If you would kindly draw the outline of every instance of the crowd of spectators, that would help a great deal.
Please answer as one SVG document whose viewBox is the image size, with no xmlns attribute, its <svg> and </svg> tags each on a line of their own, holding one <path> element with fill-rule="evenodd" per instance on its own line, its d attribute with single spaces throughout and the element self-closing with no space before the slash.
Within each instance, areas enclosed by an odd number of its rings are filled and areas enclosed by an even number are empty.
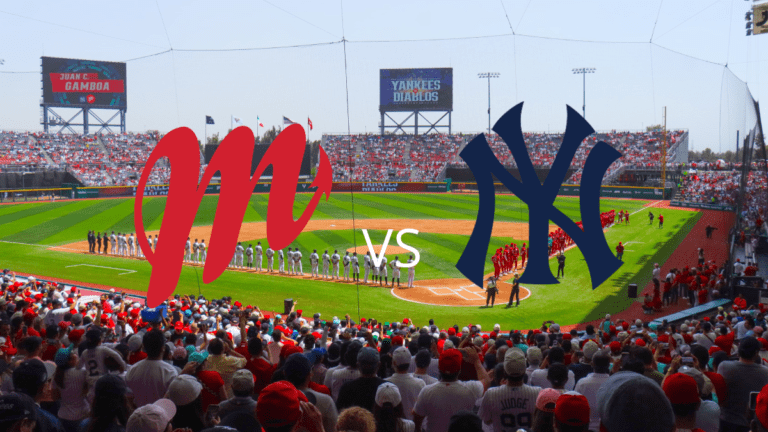
<svg viewBox="0 0 768 432">
<path fill-rule="evenodd" d="M 740 171 L 703 171 L 692 169 L 683 178 L 677 191 L 676 200 L 692 203 L 718 204 L 735 206 L 740 199 L 739 191 L 742 175 Z M 766 194 L 768 190 L 768 179 L 763 171 L 750 171 L 747 178 L 744 201 L 745 207 L 756 208 L 764 208 L 766 203 Z"/>
<path fill-rule="evenodd" d="M 268 313 L 227 297 L 220 299 L 178 295 L 151 309 L 119 292 L 82 298 L 76 288 L 19 277 L 5 269 L 0 300 L 0 429 L 12 431 L 259 431 L 458 431 L 689 431 L 761 431 L 768 426 L 768 340 L 763 338 L 766 308 L 762 304 L 749 306 L 738 296 L 732 306 L 680 325 L 611 318 L 609 314 L 598 325 L 588 325 L 585 332 L 563 331 L 551 320 L 533 329 L 450 325 L 427 321 L 381 322 L 373 318 L 327 317 L 294 309 L 286 315 Z M 759 392 L 754 409 L 750 411 L 750 392 Z"/>
<path fill-rule="evenodd" d="M 47 162 L 37 147 L 31 139 L 32 133 L 28 132 L 22 132 L 0 131 L 0 173 L 3 165 L 38 166 L 46 166 Z"/>
</svg>

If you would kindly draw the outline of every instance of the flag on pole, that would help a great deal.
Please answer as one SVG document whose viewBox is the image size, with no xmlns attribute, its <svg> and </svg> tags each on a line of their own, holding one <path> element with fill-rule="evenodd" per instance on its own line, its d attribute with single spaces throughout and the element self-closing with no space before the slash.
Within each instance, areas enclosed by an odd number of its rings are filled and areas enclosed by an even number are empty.
<svg viewBox="0 0 768 432">
<path fill-rule="evenodd" d="M 313 125 L 310 118 L 308 116 L 308 124 L 311 131 L 313 129 Z"/>
<path fill-rule="evenodd" d="M 235 126 L 243 126 L 243 123 L 241 119 L 237 117 L 233 117 L 232 119 L 234 127 Z"/>
<path fill-rule="evenodd" d="M 296 123 L 294 122 L 288 118 L 284 116 L 283 117 L 283 124 L 286 125 L 291 125 Z"/>
<path fill-rule="evenodd" d="M 215 124 L 214 121 L 211 116 L 206 116 L 206 124 L 211 124 L 211 125 Z"/>
</svg>

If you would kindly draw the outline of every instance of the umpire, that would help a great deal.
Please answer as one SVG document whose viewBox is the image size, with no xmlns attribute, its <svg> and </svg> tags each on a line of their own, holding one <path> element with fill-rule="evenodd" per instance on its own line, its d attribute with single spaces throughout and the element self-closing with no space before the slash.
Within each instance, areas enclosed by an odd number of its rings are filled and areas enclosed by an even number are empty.
<svg viewBox="0 0 768 432">
<path fill-rule="evenodd" d="M 492 276 L 488 278 L 487 290 L 487 294 L 486 307 L 488 307 L 489 301 L 492 308 L 494 306 L 496 294 L 498 293 L 496 278 Z"/>
<path fill-rule="evenodd" d="M 561 275 L 564 277 L 565 257 L 562 251 L 559 251 L 561 252 L 557 255 L 558 269 L 557 275 L 558 279 Z"/>
<path fill-rule="evenodd" d="M 514 300 L 516 296 L 517 301 L 516 306 L 519 306 L 519 276 L 517 272 L 515 272 L 512 284 L 512 288 L 509 300 L 507 307 L 511 307 Z"/>
</svg>

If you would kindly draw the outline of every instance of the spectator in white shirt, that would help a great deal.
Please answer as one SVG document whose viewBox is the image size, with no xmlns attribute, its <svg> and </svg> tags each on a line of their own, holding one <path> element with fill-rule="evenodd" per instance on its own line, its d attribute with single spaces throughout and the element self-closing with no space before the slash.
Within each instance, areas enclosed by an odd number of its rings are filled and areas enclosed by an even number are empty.
<svg viewBox="0 0 768 432">
<path fill-rule="evenodd" d="M 425 381 L 415 377 L 408 372 L 411 360 L 410 352 L 405 347 L 400 347 L 395 350 L 393 354 L 393 365 L 396 369 L 395 374 L 386 380 L 396 385 L 399 391 L 403 407 L 404 417 L 409 420 L 413 418 L 412 413 L 413 407 L 420 392 L 426 385 Z"/>
<path fill-rule="evenodd" d="M 592 362 L 595 372 L 589 374 L 583 378 L 576 384 L 575 391 L 585 396 L 589 402 L 590 408 L 590 420 L 589 429 L 595 431 L 599 430 L 600 419 L 597 408 L 597 393 L 601 385 L 609 378 L 610 360 L 610 353 L 606 350 L 601 350 L 593 355 Z"/>
<path fill-rule="evenodd" d="M 547 357 L 544 361 L 539 369 L 532 372 L 530 378 L 529 385 L 542 387 L 543 388 L 552 388 L 554 387 L 548 378 L 549 374 L 548 368 L 552 365 L 556 363 L 562 364 L 564 359 L 564 350 L 559 347 L 554 347 L 550 349 Z M 566 368 L 567 372 L 567 380 L 564 384 L 564 390 L 573 390 L 575 383 L 575 377 L 574 373 Z"/>
<path fill-rule="evenodd" d="M 165 347 L 165 338 L 161 330 L 152 330 L 144 335 L 143 340 L 144 350 L 147 354 L 147 358 L 136 363 L 130 370 L 126 376 L 126 382 L 133 392 L 135 405 L 139 407 L 152 403 L 165 395 L 172 381 L 178 374 L 176 368 L 162 360 Z"/>
</svg>

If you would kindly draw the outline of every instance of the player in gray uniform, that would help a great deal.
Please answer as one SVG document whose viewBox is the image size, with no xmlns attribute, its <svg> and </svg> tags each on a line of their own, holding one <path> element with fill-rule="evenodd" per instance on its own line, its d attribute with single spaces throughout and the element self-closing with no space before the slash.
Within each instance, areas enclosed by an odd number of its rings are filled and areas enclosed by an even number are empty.
<svg viewBox="0 0 768 432">
<path fill-rule="evenodd" d="M 371 269 L 371 262 L 370 251 L 368 251 L 364 257 L 364 283 L 368 283 L 368 280 Z"/>
<path fill-rule="evenodd" d="M 311 276 L 314 277 L 319 277 L 318 266 L 319 261 L 319 257 L 316 249 L 314 249 L 312 254 L 309 256 L 311 268 Z"/>
<path fill-rule="evenodd" d="M 112 233 L 110 237 L 111 249 L 111 254 L 114 255 L 116 254 L 116 246 L 117 238 L 114 231 L 112 231 Z"/>
<path fill-rule="evenodd" d="M 349 254 L 348 250 L 345 255 L 342 259 L 342 263 L 344 268 L 344 279 L 345 281 L 349 281 L 351 259 L 349 255 Z"/>
<path fill-rule="evenodd" d="M 136 237 L 136 245 L 137 257 L 144 257 L 143 251 L 138 243 L 138 237 Z"/>
<path fill-rule="evenodd" d="M 302 256 L 302 255 L 297 246 L 294 251 L 295 271 L 298 273 L 303 276 L 304 275 L 303 271 L 302 260 L 301 262 Z"/>
<path fill-rule="evenodd" d="M 415 270 L 415 266 L 411 266 L 413 267 L 408 268 L 408 282 L 407 287 L 409 288 L 413 288 L 414 286 Z M 410 255 L 408 260 L 407 263 L 413 263 L 414 260 L 412 255 Z"/>
<path fill-rule="evenodd" d="M 241 242 L 238 242 L 237 246 L 236 247 L 236 261 L 235 265 L 239 268 L 243 268 L 244 249 Z"/>
<path fill-rule="evenodd" d="M 253 252 L 254 254 L 253 248 L 251 244 L 250 243 L 248 247 L 245 251 L 245 253 L 247 257 L 247 267 L 252 269 L 253 265 Z"/>
<path fill-rule="evenodd" d="M 157 250 L 158 242 L 159 238 L 158 240 L 158 235 L 156 234 L 154 238 L 154 244 L 155 250 Z"/>
<path fill-rule="evenodd" d="M 353 280 L 359 282 L 360 270 L 360 268 L 358 258 L 356 252 L 353 252 L 352 259 L 351 257 L 353 276 Z"/>
<path fill-rule="evenodd" d="M 334 250 L 334 254 L 331 257 L 332 268 L 332 272 L 331 276 L 336 279 L 340 279 L 339 274 L 339 267 L 340 257 L 337 250 Z"/>
<path fill-rule="evenodd" d="M 134 237 L 132 232 L 128 238 L 129 256 L 133 257 L 135 256 L 134 241 Z"/>
<path fill-rule="evenodd" d="M 394 287 L 395 282 L 395 278 L 397 278 L 398 287 L 400 287 L 400 266 L 399 268 L 400 263 L 398 259 L 398 256 L 395 256 L 395 259 L 389 264 L 393 271 L 392 274 L 392 281 L 393 281 L 391 286 Z"/>
<path fill-rule="evenodd" d="M 279 267 L 278 272 L 281 274 L 285 273 L 285 260 L 284 253 L 282 249 L 281 248 L 278 252 L 278 259 Z"/>
<path fill-rule="evenodd" d="M 197 238 L 195 240 L 192 246 L 193 255 L 192 256 L 192 261 L 196 263 L 200 263 L 200 244 Z"/>
<path fill-rule="evenodd" d="M 273 272 L 274 254 L 274 250 L 270 247 L 268 247 L 266 251 L 267 260 L 268 272 Z"/>
<path fill-rule="evenodd" d="M 254 250 L 255 256 L 256 266 L 256 270 L 259 272 L 263 271 L 262 270 L 263 258 L 263 250 L 260 242 L 257 242 L 257 245 Z"/>
<path fill-rule="evenodd" d="M 382 284 L 382 276 L 384 280 L 383 283 L 384 287 L 388 284 L 387 279 L 388 274 L 387 265 L 387 261 L 388 263 L 386 256 L 382 256 L 380 265 L 379 270 L 379 277 L 380 287 Z"/>
<path fill-rule="evenodd" d="M 185 244 L 184 262 L 192 261 L 191 260 L 191 241 L 189 237 L 188 238 Z"/>
<path fill-rule="evenodd" d="M 151 235 L 148 235 L 147 237 L 148 245 L 150 250 L 155 250 L 153 249 L 154 247 L 153 240 Z"/>
<path fill-rule="evenodd" d="M 207 258 L 207 249 L 204 238 L 203 240 L 202 238 L 199 246 L 199 250 L 201 253 L 201 263 L 205 263 L 205 262 Z"/>
<path fill-rule="evenodd" d="M 323 268 L 323 278 L 326 279 L 329 277 L 329 267 L 330 257 L 328 253 L 328 250 L 325 250 L 323 256 L 322 254 Z"/>
<path fill-rule="evenodd" d="M 295 265 L 293 254 L 294 254 L 291 248 L 289 247 L 287 252 L 288 270 L 288 274 L 294 274 L 294 263 Z"/>
</svg>

